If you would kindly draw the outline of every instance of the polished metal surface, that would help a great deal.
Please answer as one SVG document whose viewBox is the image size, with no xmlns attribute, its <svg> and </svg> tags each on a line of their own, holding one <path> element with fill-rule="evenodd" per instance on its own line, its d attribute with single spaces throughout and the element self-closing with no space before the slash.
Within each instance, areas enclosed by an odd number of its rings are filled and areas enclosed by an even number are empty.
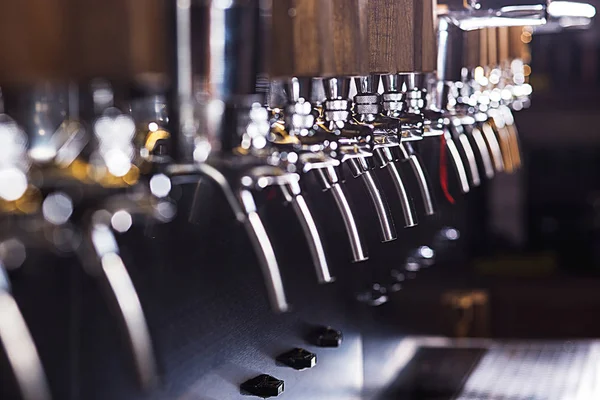
<svg viewBox="0 0 600 400">
<path fill-rule="evenodd" d="M 338 208 L 341 212 L 351 248 L 354 262 L 367 261 L 368 256 L 362 242 L 357 226 L 347 199 L 344 192 L 339 184 L 332 185 L 331 191 Z"/>
<path fill-rule="evenodd" d="M 382 242 L 389 242 L 395 240 L 397 236 L 391 212 L 383 194 L 379 184 L 375 179 L 371 170 L 365 165 L 364 160 L 354 158 L 347 161 L 347 162 L 353 172 L 354 176 L 358 176 L 362 181 L 369 195 L 371 202 L 375 209 L 378 218 L 380 230 L 380 234 Z"/>
<path fill-rule="evenodd" d="M 274 311 L 285 312 L 289 310 L 289 305 L 287 301 L 279 268 L 272 245 L 261 219 L 256 209 L 256 205 L 252 193 L 248 190 L 240 190 L 239 195 L 240 201 L 243 206 L 247 217 L 244 226 L 249 237 L 256 250 L 266 283 L 268 298 Z"/>
<path fill-rule="evenodd" d="M 361 175 L 361 178 L 371 198 L 372 202 L 375 206 L 380 226 L 380 231 L 383 242 L 388 242 L 397 239 L 397 237 L 391 212 L 380 189 L 376 183 L 375 179 L 371 171 L 368 171 Z"/>
<path fill-rule="evenodd" d="M 281 186 L 283 192 L 286 199 L 291 205 L 300 223 L 307 241 L 312 260 L 316 270 L 317 278 L 320 283 L 331 283 L 336 279 L 331 276 L 325 251 L 320 236 L 319 231 L 311 212 L 305 200 L 300 191 L 299 184 L 291 184 L 293 185 Z"/>
<path fill-rule="evenodd" d="M 480 130 L 477 126 L 473 126 L 470 133 L 476 145 L 477 150 L 481 157 L 482 162 L 484 169 L 485 175 L 487 179 L 492 179 L 495 175 L 494 165 L 493 164 L 491 155 L 485 140 Z M 465 129 L 469 129 L 471 127 L 465 127 Z"/>
<path fill-rule="evenodd" d="M 458 139 L 458 144 L 464 155 L 469 170 L 470 182 L 472 186 L 476 187 L 481 184 L 481 179 L 475 154 L 470 142 L 461 124 L 461 120 L 456 117 L 451 119 L 452 124 L 450 129 L 455 139 Z"/>
<path fill-rule="evenodd" d="M 103 278 L 106 280 L 110 295 L 116 302 L 125 333 L 129 343 L 138 379 L 143 389 L 148 390 L 158 385 L 158 374 L 155 355 L 145 315 L 136 290 L 119 253 L 117 242 L 110 226 L 101 222 L 93 222 L 88 235 L 101 268 Z M 100 218 L 99 214 L 96 218 Z"/>
<path fill-rule="evenodd" d="M 23 400 L 50 400 L 51 396 L 43 366 L 34 342 L 23 316 L 14 298 L 11 294 L 7 275 L 3 265 L 0 265 L 0 341 L 7 356 L 10 367 L 18 385 L 20 394 Z"/>
<path fill-rule="evenodd" d="M 385 166 L 385 168 L 389 173 L 400 200 L 405 224 L 405 227 L 412 227 L 417 225 L 417 218 L 414 209 L 413 209 L 411 200 L 400 173 L 395 163 L 393 162 L 388 162 Z M 393 160 L 393 157 L 389 149 L 380 149 L 380 152 L 389 160 Z"/>
<path fill-rule="evenodd" d="M 450 132 L 446 128 L 444 135 L 445 144 L 448 150 L 452 164 L 457 175 L 462 193 L 468 193 L 470 189 L 469 183 L 466 170 L 459 152 L 455 142 Z"/>
<path fill-rule="evenodd" d="M 346 233 L 351 249 L 353 262 L 360 262 L 368 260 L 368 257 L 365 245 L 358 230 L 354 214 L 349 204 L 345 193 L 339 181 L 338 175 L 333 167 L 329 167 L 325 169 L 316 169 L 315 172 L 324 190 L 331 192 L 343 220 Z"/>
<path fill-rule="evenodd" d="M 426 175 L 420 159 L 410 143 L 404 142 L 399 146 L 404 160 L 408 162 L 417 180 L 426 215 L 430 216 L 435 214 L 435 207 L 434 207 L 432 195 Z"/>
</svg>

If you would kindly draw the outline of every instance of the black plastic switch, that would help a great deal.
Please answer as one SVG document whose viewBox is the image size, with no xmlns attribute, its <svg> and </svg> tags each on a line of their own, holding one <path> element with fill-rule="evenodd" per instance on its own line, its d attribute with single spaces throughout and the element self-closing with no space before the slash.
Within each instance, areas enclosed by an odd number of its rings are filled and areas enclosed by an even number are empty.
<svg viewBox="0 0 600 400">
<path fill-rule="evenodd" d="M 241 384 L 240 388 L 242 391 L 252 395 L 264 398 L 275 397 L 282 393 L 284 390 L 284 381 L 278 379 L 272 376 L 266 374 L 262 374 Z"/>
<path fill-rule="evenodd" d="M 316 335 L 316 345 L 320 347 L 338 347 L 341 345 L 343 338 L 342 332 L 334 329 L 330 327 L 326 327 L 318 331 Z"/>
<path fill-rule="evenodd" d="M 306 369 L 314 367 L 316 364 L 316 354 L 310 352 L 304 349 L 296 348 L 292 350 L 282 354 L 277 357 L 276 360 L 281 363 L 298 370 Z"/>
</svg>

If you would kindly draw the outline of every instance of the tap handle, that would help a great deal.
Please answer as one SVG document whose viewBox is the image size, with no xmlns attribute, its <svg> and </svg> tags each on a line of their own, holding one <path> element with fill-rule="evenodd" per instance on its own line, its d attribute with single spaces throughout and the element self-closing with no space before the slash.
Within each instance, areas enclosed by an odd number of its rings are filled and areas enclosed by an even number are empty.
<svg viewBox="0 0 600 400">
<path fill-rule="evenodd" d="M 359 262 L 366 261 L 368 258 L 366 246 L 363 241 L 358 229 L 355 217 L 347 199 L 345 192 L 340 184 L 340 180 L 334 167 L 328 167 L 326 168 L 316 169 L 317 179 L 321 183 L 323 190 L 331 192 L 337 207 L 342 217 L 347 236 L 351 247 L 353 262 Z"/>
<path fill-rule="evenodd" d="M 447 127 L 444 127 L 444 141 L 450 157 L 452 164 L 457 175 L 459 181 L 460 187 L 462 193 L 468 193 L 470 190 L 469 181 L 468 183 L 467 173 L 459 152 L 455 142 L 452 136 Z"/>
<path fill-rule="evenodd" d="M 465 32 L 465 67 L 470 70 L 482 65 L 482 58 L 481 54 L 482 50 L 481 38 L 481 34 L 480 30 L 473 30 Z"/>
<path fill-rule="evenodd" d="M 369 69 L 371 73 L 386 74 L 423 72 L 433 72 L 436 68 L 436 53 L 435 18 L 436 0 L 368 0 L 367 9 L 368 20 L 366 22 L 367 37 L 364 42 L 368 46 L 364 51 L 369 53 Z"/>
<path fill-rule="evenodd" d="M 249 189 L 242 189 L 237 192 L 238 199 L 246 215 L 244 222 L 244 226 L 257 255 L 262 270 L 266 285 L 268 297 L 273 310 L 277 312 L 285 312 L 289 310 L 289 305 L 287 301 L 278 263 L 275 254 L 273 247 L 257 209 L 253 194 Z"/>
<path fill-rule="evenodd" d="M 510 63 L 510 51 L 509 47 L 510 41 L 510 33 L 508 27 L 498 27 L 496 32 L 497 36 L 497 40 L 498 58 L 499 64 L 504 65 L 507 63 Z"/>
<path fill-rule="evenodd" d="M 433 198 L 425 170 L 422 165 L 421 159 L 414 149 L 410 142 L 400 142 L 400 150 L 404 158 L 409 164 L 416 178 L 419 188 L 424 206 L 425 214 L 429 216 L 435 214 L 435 209 L 433 201 Z"/>
<path fill-rule="evenodd" d="M 0 264 L 0 343 L 3 347 L 18 386 L 20 394 L 23 400 L 50 400 L 51 396 L 44 370 L 33 339 L 17 303 L 11 293 L 7 274 L 4 266 Z"/>
<path fill-rule="evenodd" d="M 366 74 L 366 63 L 362 56 L 360 7 L 362 0 L 278 0 L 273 2 L 272 35 L 272 54 L 278 55 L 271 59 L 271 76 L 288 78 L 293 76 L 312 77 L 349 76 Z"/>
<path fill-rule="evenodd" d="M 487 45 L 488 49 L 487 53 L 488 57 L 488 65 L 492 68 L 496 67 L 499 63 L 499 58 L 498 35 L 497 33 L 499 28 L 491 27 L 489 28 L 485 28 L 487 40 Z"/>
<path fill-rule="evenodd" d="M 144 390 L 148 390 L 156 386 L 158 382 L 158 375 L 155 356 L 145 315 L 136 290 L 129 274 L 120 255 L 116 239 L 109 225 L 101 220 L 105 219 L 100 213 L 96 213 L 87 234 L 99 263 L 100 267 L 100 276 L 106 284 L 107 293 L 116 304 L 122 324 L 122 328 L 127 337 L 138 379 L 141 386 Z"/>
<path fill-rule="evenodd" d="M 355 177 L 360 177 L 368 193 L 373 206 L 376 211 L 380 228 L 380 235 L 382 242 L 387 242 L 395 240 L 397 236 L 392 215 L 382 190 L 379 183 L 367 165 L 365 165 L 366 160 L 354 158 L 348 160 L 348 164 L 352 172 Z"/>
<path fill-rule="evenodd" d="M 17 3 L 3 3 L 0 8 L 0 51 L 3 61 L 0 71 L 0 84 L 27 84 L 51 81 L 82 80 L 100 76 L 111 79 L 129 79 L 146 72 L 165 73 L 165 44 L 163 39 L 162 0 L 109 0 L 91 3 L 66 0 L 24 0 Z M 38 49 L 34 52 L 24 51 L 24 49 Z"/>
<path fill-rule="evenodd" d="M 313 217 L 309 207 L 301 193 L 300 187 L 297 183 L 295 184 L 281 186 L 281 189 L 286 199 L 291 205 L 301 225 L 305 237 L 307 241 L 319 283 L 331 283 L 336 279 L 331 276 L 327 259 L 320 236 L 319 231 Z"/>
<path fill-rule="evenodd" d="M 478 64 L 483 67 L 489 67 L 490 65 L 489 45 L 488 40 L 488 33 L 487 28 L 482 28 L 477 31 L 479 34 L 480 39 L 479 40 L 479 55 L 480 59 Z"/>
<path fill-rule="evenodd" d="M 514 27 L 509 27 L 509 57 L 511 60 L 516 59 L 520 59 L 528 62 L 530 56 L 528 47 L 526 43 L 522 40 L 523 31 L 523 27 L 519 26 Z"/>
</svg>

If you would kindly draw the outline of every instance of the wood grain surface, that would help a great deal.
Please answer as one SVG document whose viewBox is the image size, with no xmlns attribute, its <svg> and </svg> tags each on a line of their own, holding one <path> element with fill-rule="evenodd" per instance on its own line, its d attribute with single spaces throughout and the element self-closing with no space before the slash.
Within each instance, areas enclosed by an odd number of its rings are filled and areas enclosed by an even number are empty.
<svg viewBox="0 0 600 400">
<path fill-rule="evenodd" d="M 466 37 L 465 56 L 465 66 L 470 69 L 478 67 L 481 63 L 481 32 L 478 30 L 467 31 L 465 37 Z"/>
<path fill-rule="evenodd" d="M 509 43 L 510 42 L 509 35 L 509 27 L 499 27 L 497 29 L 498 59 L 499 63 L 503 63 L 511 61 L 510 60 Z"/>
<path fill-rule="evenodd" d="M 488 61 L 487 66 L 494 66 L 498 65 L 499 60 L 498 59 L 498 45 L 497 28 L 486 28 L 487 38 L 487 42 L 488 52 L 487 50 Z"/>
<path fill-rule="evenodd" d="M 435 71 L 436 65 L 435 12 L 437 5 L 435 0 L 370 0 L 368 4 L 369 14 L 368 25 L 369 39 L 369 69 L 375 73 L 422 72 Z"/>
<path fill-rule="evenodd" d="M 165 72 L 165 39 L 164 0 L 21 0 L 0 2 L 0 52 L 2 59 L 0 66 L 0 84 L 29 83 L 43 80 L 88 78 L 100 76 L 117 79 L 126 79 L 136 74 L 148 72 Z"/>
<path fill-rule="evenodd" d="M 488 34 L 487 29 L 480 29 L 479 31 L 480 39 L 479 43 L 480 47 L 480 53 L 479 51 L 480 59 L 480 65 L 483 66 L 488 66 L 490 61 L 489 56 L 489 51 Z"/>
<path fill-rule="evenodd" d="M 525 47 L 526 49 L 526 44 L 522 42 L 521 35 L 522 37 L 523 27 L 508 27 L 509 33 L 509 58 L 514 59 L 523 58 L 524 52 Z"/>
</svg>

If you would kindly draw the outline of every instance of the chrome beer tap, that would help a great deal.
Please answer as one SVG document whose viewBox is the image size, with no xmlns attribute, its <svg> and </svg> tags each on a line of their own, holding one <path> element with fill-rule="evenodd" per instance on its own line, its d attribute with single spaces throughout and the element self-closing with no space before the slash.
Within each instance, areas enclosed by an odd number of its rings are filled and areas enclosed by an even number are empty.
<svg viewBox="0 0 600 400">
<path fill-rule="evenodd" d="M 113 232 L 124 232 L 130 228 L 135 217 L 148 218 L 165 221 L 171 218 L 165 216 L 164 202 L 158 197 L 153 196 L 147 181 L 140 179 L 140 168 L 133 141 L 135 126 L 133 119 L 112 106 L 112 91 L 109 84 L 95 84 L 91 90 L 97 117 L 88 129 L 79 121 L 77 90 L 63 85 L 37 87 L 25 94 L 27 133 L 34 139 L 47 135 L 44 141 L 34 140 L 27 150 L 35 172 L 31 174 L 31 186 L 39 195 L 40 208 L 22 218 L 25 224 L 35 224 L 42 237 L 44 230 L 75 232 L 71 237 L 81 237 L 95 244 L 81 247 L 76 243 L 62 243 L 38 240 L 52 250 L 78 254 L 86 271 L 103 283 L 104 293 L 111 304 L 115 303 L 120 325 L 127 339 L 137 377 L 141 387 L 148 390 L 156 385 L 158 377 L 153 348 L 144 312 L 139 301 L 139 297 L 123 262 L 118 255 L 118 244 Z M 108 217 L 102 242 L 98 244 L 96 231 L 87 228 L 93 215 L 101 211 Z"/>
<path fill-rule="evenodd" d="M 375 176 L 372 171 L 374 134 L 374 127 L 369 124 L 358 124 L 353 122 L 351 118 L 352 103 L 349 98 L 351 78 L 326 78 L 322 80 L 325 93 L 327 99 L 323 102 L 322 117 L 320 124 L 321 129 L 331 134 L 338 144 L 337 155 L 340 161 L 348 165 L 352 174 L 356 178 L 361 177 L 378 217 L 380 228 L 380 235 L 383 243 L 397 239 L 392 217 L 384 195 Z M 406 226 L 414 226 L 414 218 L 406 221 Z"/>
<path fill-rule="evenodd" d="M 467 136 L 464 131 L 461 116 L 457 111 L 457 99 L 459 95 L 459 87 L 455 84 L 461 81 L 462 77 L 463 55 L 463 34 L 454 21 L 445 16 L 440 16 L 438 27 L 438 66 L 437 79 L 434 97 L 437 107 L 444 110 L 447 123 L 444 136 L 447 148 L 456 168 L 461 158 L 461 153 L 468 166 L 470 183 L 467 180 L 467 176 L 465 168 L 457 168 L 458 175 L 462 190 L 465 193 L 469 191 L 470 186 L 479 186 L 481 182 L 480 175 L 474 151 Z M 456 146 L 456 140 L 460 146 Z M 487 149 L 483 154 L 487 155 Z M 474 122 L 470 120 L 463 122 Z"/>
<path fill-rule="evenodd" d="M 412 149 L 409 141 L 402 141 L 404 133 L 407 138 L 415 139 L 414 133 L 404 125 L 402 120 L 395 116 L 384 115 L 381 111 L 381 100 L 378 90 L 381 75 L 373 74 L 373 75 L 355 78 L 357 93 L 354 99 L 355 103 L 354 110 L 356 121 L 373 126 L 374 143 L 373 150 L 379 167 L 387 170 L 393 182 L 400 200 L 404 216 L 405 227 L 411 227 L 417 224 L 416 218 L 414 214 L 409 194 L 405 186 L 401 175 L 395 163 L 401 154 L 402 159 L 409 161 L 419 182 L 427 216 L 435 212 L 433 208 L 433 203 L 426 180 L 424 171 L 419 160 Z"/>
<path fill-rule="evenodd" d="M 3 347 L 8 360 L 9 366 L 15 378 L 20 396 L 25 400 L 50 400 L 51 396 L 46 377 L 37 349 L 26 322 L 12 293 L 7 268 L 19 268 L 24 261 L 24 247 L 21 241 L 14 238 L 14 228 L 10 232 L 5 229 L 4 241 L 0 245 L 2 249 L 0 253 L 0 343 Z M 27 193 L 29 185 L 27 174 L 29 166 L 27 159 L 27 137 L 13 119 L 3 113 L 3 103 L 0 116 L 0 147 L 2 154 L 0 158 L 0 217 L 3 226 L 13 219 L 15 214 L 20 214 L 18 203 L 23 208 L 23 202 L 19 202 Z"/>
<path fill-rule="evenodd" d="M 315 174 L 322 190 L 331 193 L 342 217 L 351 249 L 353 262 L 365 261 L 368 257 L 352 210 L 347 199 L 345 191 L 341 185 L 341 181 L 338 170 L 344 160 L 340 151 L 343 145 L 339 138 L 329 132 L 317 127 L 313 108 L 310 102 L 313 87 L 311 78 L 291 78 L 284 84 L 287 97 L 287 105 L 284 110 L 283 118 L 273 123 L 273 131 L 277 136 L 276 147 L 280 147 L 285 142 L 291 143 L 292 148 L 298 155 L 298 171 L 302 174 L 308 173 Z M 382 223 L 382 231 L 388 241 L 395 237 L 395 231 L 389 211 L 381 217 Z M 379 198 L 384 214 L 386 210 L 384 200 Z M 373 184 L 375 195 L 381 196 L 377 187 Z"/>
<path fill-rule="evenodd" d="M 256 94 L 257 75 L 262 71 L 263 44 L 261 40 L 254 41 L 251 49 L 232 51 L 246 46 L 248 37 L 258 38 L 262 29 L 265 2 L 236 0 L 230 2 L 208 1 L 198 5 L 180 1 L 171 9 L 174 24 L 177 59 L 175 71 L 176 93 L 170 96 L 174 163 L 166 168 L 167 174 L 176 180 L 180 177 L 203 177 L 216 183 L 222 190 L 237 220 L 244 226 L 258 259 L 264 277 L 270 304 L 277 313 L 289 310 L 278 262 L 271 242 L 258 211 L 253 192 L 270 187 L 279 188 L 291 204 L 308 240 L 319 281 L 328 283 L 332 280 L 317 228 L 309 209 L 301 194 L 296 164 L 301 154 L 294 151 L 284 151 L 274 143 L 264 98 Z M 192 48 L 204 48 L 208 64 L 201 66 L 192 62 Z M 190 19 L 193 10 L 204 16 L 208 28 L 207 34 L 191 28 L 194 23 L 202 23 L 201 19 Z M 196 87 L 193 83 L 198 76 L 202 76 L 203 87 Z M 194 204 L 202 193 L 197 193 Z"/>
</svg>

